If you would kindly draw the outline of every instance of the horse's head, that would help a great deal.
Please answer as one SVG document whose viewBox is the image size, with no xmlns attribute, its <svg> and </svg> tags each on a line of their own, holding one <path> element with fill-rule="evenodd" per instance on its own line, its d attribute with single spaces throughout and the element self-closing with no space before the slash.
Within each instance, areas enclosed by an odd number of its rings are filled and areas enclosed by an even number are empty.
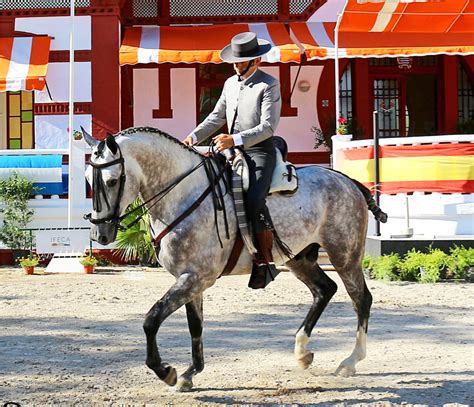
<svg viewBox="0 0 474 407">
<path fill-rule="evenodd" d="M 137 195 L 138 191 L 132 191 L 134 183 L 130 175 L 126 173 L 125 162 L 121 149 L 114 136 L 110 134 L 106 140 L 100 142 L 87 133 L 83 128 L 82 129 L 84 139 L 92 149 L 90 164 L 86 170 L 86 178 L 91 187 L 92 191 L 93 209 L 92 213 L 85 216 L 93 224 L 91 230 L 91 240 L 95 241 L 103 245 L 109 244 L 115 241 L 120 222 L 120 216 Z"/>
</svg>

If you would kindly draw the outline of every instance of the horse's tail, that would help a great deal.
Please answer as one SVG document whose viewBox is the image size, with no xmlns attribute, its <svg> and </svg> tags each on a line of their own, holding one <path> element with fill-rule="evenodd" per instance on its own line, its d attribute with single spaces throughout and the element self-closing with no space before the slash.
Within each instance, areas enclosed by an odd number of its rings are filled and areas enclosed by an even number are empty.
<svg viewBox="0 0 474 407">
<path fill-rule="evenodd" d="M 336 172 L 341 175 L 348 179 L 356 185 L 363 195 L 367 203 L 369 209 L 373 214 L 376 220 L 383 223 L 387 223 L 388 216 L 376 203 L 369 189 L 365 185 L 341 172 L 333 169 L 329 170 Z"/>
</svg>

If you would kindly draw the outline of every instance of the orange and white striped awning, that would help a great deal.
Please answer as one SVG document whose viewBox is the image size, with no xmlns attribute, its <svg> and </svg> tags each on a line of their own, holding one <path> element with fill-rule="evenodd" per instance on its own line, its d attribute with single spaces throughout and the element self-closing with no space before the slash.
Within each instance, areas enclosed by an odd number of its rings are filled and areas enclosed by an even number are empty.
<svg viewBox="0 0 474 407">
<path fill-rule="evenodd" d="M 43 90 L 46 84 L 45 79 L 47 71 L 51 38 L 46 36 L 39 36 L 37 37 L 22 37 L 0 38 L 0 91 L 37 90 Z"/>
<path fill-rule="evenodd" d="M 234 35 L 247 31 L 255 32 L 259 38 L 269 41 L 272 45 L 272 50 L 261 59 L 267 62 L 300 62 L 300 49 L 291 39 L 285 27 L 282 23 L 237 24 L 187 27 L 177 26 L 147 26 L 127 28 L 120 50 L 120 65 L 144 63 L 223 63 L 219 56 L 219 51 L 229 43 Z"/>
<path fill-rule="evenodd" d="M 394 0 L 357 0 L 357 3 L 361 4 L 368 3 L 377 3 L 390 2 Z M 418 2 L 423 3 L 421 2 L 438 1 L 445 1 L 443 0 L 396 0 L 399 1 L 401 3 L 409 3 Z"/>
<path fill-rule="evenodd" d="M 357 0 L 348 0 L 339 27 L 339 44 L 338 53 L 339 57 L 376 57 L 415 56 L 445 54 L 467 55 L 474 54 L 474 1 L 466 0 L 451 0 L 447 1 L 403 3 L 397 0 L 374 3 L 357 4 Z M 308 23 L 294 23 L 290 24 L 293 37 L 304 49 L 308 59 L 323 59 L 335 57 L 334 32 L 336 22 L 312 22 Z"/>
<path fill-rule="evenodd" d="M 457 33 L 474 34 L 474 0 L 451 0 L 431 2 L 421 2 L 403 3 L 398 0 L 392 0 L 379 3 L 372 3 L 358 4 L 356 0 L 348 0 L 342 16 L 339 32 L 379 32 L 402 33 Z"/>
<path fill-rule="evenodd" d="M 462 33 L 414 33 L 366 32 L 340 32 L 338 54 L 339 58 L 364 57 L 386 57 L 409 56 L 418 56 L 444 54 L 453 55 L 467 55 L 474 54 L 474 34 Z M 319 59 L 334 59 L 336 52 L 334 42 L 334 30 L 336 22 L 315 23 L 291 23 L 290 27 L 295 40 L 301 44 L 308 60 Z"/>
</svg>

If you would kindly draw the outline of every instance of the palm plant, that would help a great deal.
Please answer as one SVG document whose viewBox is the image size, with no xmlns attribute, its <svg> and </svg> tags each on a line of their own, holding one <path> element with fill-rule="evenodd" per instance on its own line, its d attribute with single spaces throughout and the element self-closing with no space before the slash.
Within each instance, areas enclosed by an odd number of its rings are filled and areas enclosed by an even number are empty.
<svg viewBox="0 0 474 407">
<path fill-rule="evenodd" d="M 142 216 L 139 222 L 127 229 L 118 232 L 116 242 L 116 252 L 124 261 L 129 262 L 139 261 L 139 264 L 154 265 L 158 264 L 150 231 L 149 216 L 144 206 L 129 215 L 124 219 L 123 224 L 127 225 L 133 222 L 137 217 Z M 138 198 L 131 203 L 127 210 L 132 211 L 142 205 L 142 200 Z"/>
</svg>

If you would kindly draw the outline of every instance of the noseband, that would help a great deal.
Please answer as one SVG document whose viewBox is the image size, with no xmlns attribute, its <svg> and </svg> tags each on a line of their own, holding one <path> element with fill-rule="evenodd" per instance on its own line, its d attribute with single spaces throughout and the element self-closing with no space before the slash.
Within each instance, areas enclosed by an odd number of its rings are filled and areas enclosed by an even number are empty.
<svg viewBox="0 0 474 407">
<path fill-rule="evenodd" d="M 92 184 L 94 189 L 92 198 L 94 211 L 98 212 L 102 211 L 103 206 L 100 198 L 102 194 L 108 210 L 110 210 L 111 206 L 107 197 L 106 186 L 104 183 L 102 176 L 102 169 L 110 167 L 117 164 L 121 164 L 121 172 L 119 180 L 119 191 L 112 214 L 103 218 L 93 218 L 91 213 L 84 215 L 84 219 L 88 220 L 95 225 L 106 223 L 116 224 L 120 228 L 121 217 L 119 208 L 123 193 L 126 178 L 124 160 L 120 147 L 117 145 L 120 156 L 119 158 L 107 163 L 100 164 L 94 163 L 91 160 L 90 164 L 93 169 L 93 180 Z"/>
</svg>

